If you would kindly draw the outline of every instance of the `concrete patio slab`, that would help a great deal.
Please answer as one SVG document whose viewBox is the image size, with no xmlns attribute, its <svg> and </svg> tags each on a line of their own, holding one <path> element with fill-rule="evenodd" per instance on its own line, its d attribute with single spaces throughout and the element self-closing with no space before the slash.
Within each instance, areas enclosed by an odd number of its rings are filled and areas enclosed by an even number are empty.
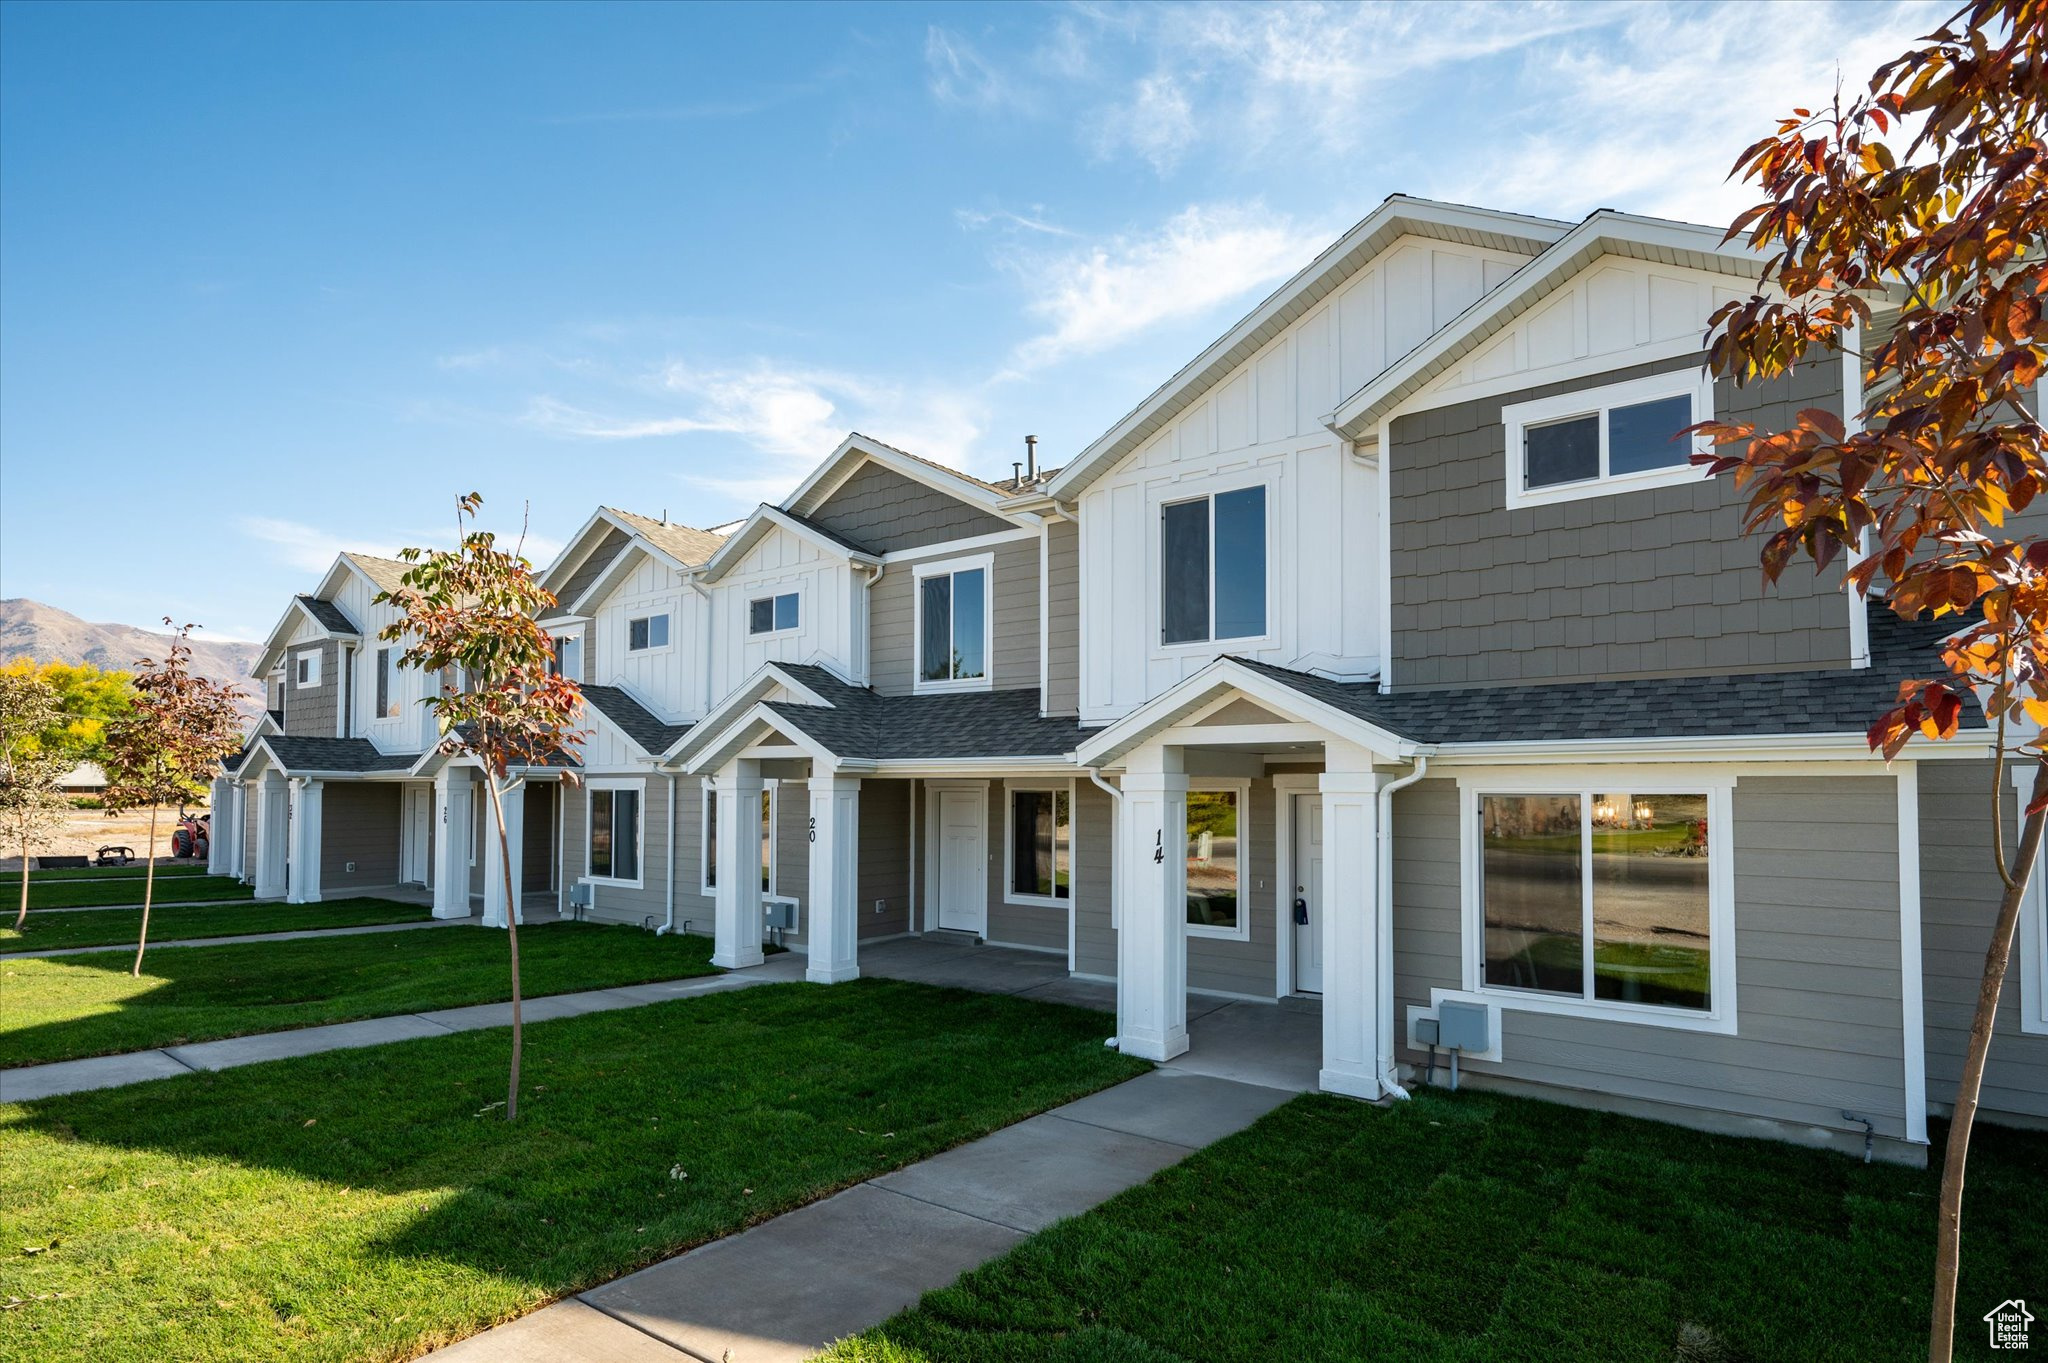
<svg viewBox="0 0 2048 1363">
<path fill-rule="evenodd" d="M 1116 1009 L 1116 990 L 1114 984 L 1099 981 L 1064 978 L 1033 985 L 1019 992 L 1018 996 L 1041 1001 L 1062 1003 L 1114 1014 Z"/>
<path fill-rule="evenodd" d="M 437 1352 L 434 1357 L 456 1363 L 487 1358 L 497 1363 L 696 1363 L 686 1354 L 586 1304 L 574 1297 Z"/>
<path fill-rule="evenodd" d="M 704 1359 L 744 1363 L 798 1363 L 833 1341 L 895 1314 L 922 1296 L 1026 1238 L 1023 1232 L 864 1184 L 583 1294 L 599 1310 Z"/>
<path fill-rule="evenodd" d="M 1190 998 L 1190 1050 L 1166 1065 L 1168 1070 L 1300 1092 L 1317 1090 L 1322 1050 L 1321 1007 L 1318 1000 L 1285 1000 L 1280 1003 L 1234 1003 L 1197 1016 Z"/>
<path fill-rule="evenodd" d="M 151 1051 L 58 1062 L 0 1072 L 0 1102 L 26 1102 L 63 1094 L 107 1088 L 192 1073 L 192 1069 L 158 1050 Z"/>
<path fill-rule="evenodd" d="M 1188 1156 L 1188 1147 L 1045 1113 L 873 1181 L 875 1186 L 1032 1234 L 1066 1217 L 1082 1213 Z"/>
<path fill-rule="evenodd" d="M 435 1024 L 421 1016 L 408 1014 L 163 1048 L 162 1053 L 192 1069 L 214 1071 L 273 1060 L 448 1034 L 451 1029 Z"/>
<path fill-rule="evenodd" d="M 1083 1123 L 1179 1146 L 1183 1152 L 1206 1146 L 1249 1125 L 1294 1095 L 1279 1089 L 1160 1069 L 1057 1109 L 1058 1116 L 1072 1123 Z"/>
</svg>

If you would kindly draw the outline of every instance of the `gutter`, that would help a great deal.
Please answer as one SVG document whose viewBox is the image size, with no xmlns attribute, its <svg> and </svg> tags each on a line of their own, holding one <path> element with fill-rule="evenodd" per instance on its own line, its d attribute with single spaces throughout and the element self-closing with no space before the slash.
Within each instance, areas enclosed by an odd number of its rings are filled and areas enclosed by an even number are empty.
<svg viewBox="0 0 2048 1363">
<path fill-rule="evenodd" d="M 1378 881 L 1378 1006 L 1376 1054 L 1381 1087 L 1390 1095 L 1405 1100 L 1411 1096 L 1398 1081 L 1394 1057 L 1394 985 L 1392 913 L 1393 885 L 1391 815 L 1394 794 L 1422 779 L 1428 768 L 1429 758 L 1418 754 L 1411 771 L 1379 789 L 1377 869 Z"/>
<path fill-rule="evenodd" d="M 1085 767 L 1088 778 L 1111 797 L 1116 811 L 1115 827 L 1120 829 L 1123 798 L 1121 790 L 1104 780 L 1098 767 Z M 1115 909 L 1119 877 L 1117 862 L 1113 854 L 1111 865 L 1112 924 L 1116 922 Z M 1120 1033 L 1105 1039 L 1104 1045 L 1111 1049 L 1120 1049 Z M 1119 976 L 1119 1003 L 1118 1016 L 1120 1029 L 1121 1010 L 1120 1006 L 1121 980 Z M 1113 830 L 1112 847 L 1116 840 Z"/>
<path fill-rule="evenodd" d="M 663 924 L 656 932 L 657 937 L 673 932 L 675 922 L 677 869 L 675 863 L 677 807 L 677 778 L 673 772 L 666 776 L 668 800 L 667 813 L 665 896 L 666 917 Z"/>
</svg>

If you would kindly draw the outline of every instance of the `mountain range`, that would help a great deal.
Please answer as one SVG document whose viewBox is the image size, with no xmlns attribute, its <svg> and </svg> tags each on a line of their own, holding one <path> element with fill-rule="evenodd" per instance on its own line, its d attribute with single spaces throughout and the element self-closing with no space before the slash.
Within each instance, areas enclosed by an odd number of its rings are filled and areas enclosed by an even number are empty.
<svg viewBox="0 0 2048 1363">
<path fill-rule="evenodd" d="M 54 661 L 91 664 L 102 668 L 132 670 L 142 658 L 162 659 L 169 645 L 170 635 L 127 625 L 89 622 L 63 610 L 25 597 L 0 600 L 0 665 L 25 657 L 38 662 Z M 194 672 L 237 687 L 244 693 L 240 708 L 252 716 L 260 711 L 256 685 L 248 675 L 261 650 L 258 644 L 197 637 L 190 641 Z"/>
</svg>

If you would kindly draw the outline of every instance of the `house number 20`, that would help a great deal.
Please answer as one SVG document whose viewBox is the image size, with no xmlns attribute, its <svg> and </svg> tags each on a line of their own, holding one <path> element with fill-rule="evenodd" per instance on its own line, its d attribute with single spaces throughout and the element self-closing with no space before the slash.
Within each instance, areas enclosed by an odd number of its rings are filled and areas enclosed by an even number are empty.
<svg viewBox="0 0 2048 1363">
<path fill-rule="evenodd" d="M 814 844 L 816 840 L 817 819 L 814 816 L 809 819 L 808 826 L 808 836 L 807 840 Z"/>
</svg>

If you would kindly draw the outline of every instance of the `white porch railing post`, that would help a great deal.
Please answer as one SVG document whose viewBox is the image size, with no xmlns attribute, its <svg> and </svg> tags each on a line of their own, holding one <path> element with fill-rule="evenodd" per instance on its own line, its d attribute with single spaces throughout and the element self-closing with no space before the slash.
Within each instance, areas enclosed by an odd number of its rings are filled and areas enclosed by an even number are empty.
<svg viewBox="0 0 2048 1363">
<path fill-rule="evenodd" d="M 761 964 L 763 927 L 760 864 L 760 805 L 763 786 L 759 760 L 734 759 L 718 772 L 714 797 L 718 802 L 713 965 L 732 970 Z"/>
<path fill-rule="evenodd" d="M 1188 779 L 1183 768 L 1181 748 L 1156 745 L 1135 750 L 1126 761 L 1123 783 L 1122 826 L 1118 846 L 1123 865 L 1121 923 L 1118 935 L 1118 1044 L 1125 1053 L 1161 1063 L 1187 1051 L 1186 1002 L 1186 842 Z"/>
<path fill-rule="evenodd" d="M 505 822 L 505 847 L 501 847 L 498 830 L 489 808 L 490 795 L 479 783 L 473 794 L 474 799 L 484 801 L 483 898 L 483 921 L 486 926 L 504 927 L 509 922 L 524 922 L 519 915 L 523 889 L 524 785 L 516 785 L 500 791 L 500 802 Z M 512 896 L 508 909 L 504 867 L 508 856 L 511 868 Z M 487 773 L 482 779 L 493 779 Z"/>
<path fill-rule="evenodd" d="M 859 815 L 860 778 L 815 771 L 809 783 L 809 904 L 807 980 L 827 985 L 857 978 Z"/>
<path fill-rule="evenodd" d="M 290 783 L 290 829 L 287 880 L 287 901 L 293 903 L 315 903 L 321 900 L 321 870 L 323 786 L 319 779 L 293 778 Z"/>
<path fill-rule="evenodd" d="M 470 914 L 471 853 L 474 835 L 473 808 L 474 784 L 467 769 L 446 766 L 434 777 L 435 805 L 433 844 L 433 916 L 437 918 L 467 918 Z"/>
<path fill-rule="evenodd" d="M 1378 1099 L 1382 1093 L 1376 1070 L 1379 973 L 1377 966 L 1379 904 L 1376 872 L 1378 781 L 1372 770 L 1372 753 L 1355 745 L 1333 741 L 1325 743 L 1325 770 L 1319 780 L 1324 819 L 1323 916 L 1325 986 L 1322 1008 L 1324 1046 L 1318 1084 L 1323 1090 L 1366 1099 Z"/>
</svg>

